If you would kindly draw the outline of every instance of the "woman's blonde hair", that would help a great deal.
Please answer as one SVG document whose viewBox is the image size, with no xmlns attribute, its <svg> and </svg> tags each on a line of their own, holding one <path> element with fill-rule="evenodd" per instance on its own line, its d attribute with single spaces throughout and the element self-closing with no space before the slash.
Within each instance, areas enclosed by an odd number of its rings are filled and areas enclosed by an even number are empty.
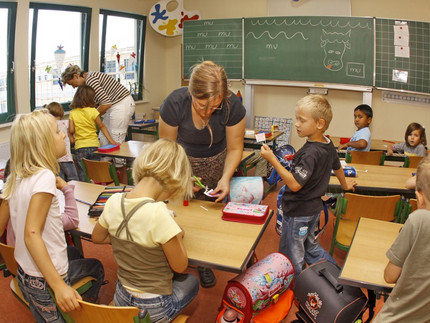
<svg viewBox="0 0 430 323">
<path fill-rule="evenodd" d="M 33 175 L 44 169 L 48 169 L 57 174 L 59 173 L 59 167 L 55 153 L 52 124 L 51 121 L 56 119 L 45 109 L 40 109 L 28 114 L 23 114 L 17 115 L 11 127 L 10 148 L 11 155 L 10 160 L 10 174 L 5 184 L 2 195 L 2 199 L 10 199 L 15 189 L 17 178 L 25 178 Z"/>
<path fill-rule="evenodd" d="M 190 163 L 183 147 L 171 140 L 167 139 L 160 139 L 155 142 L 144 147 L 142 151 L 133 163 L 133 179 L 136 184 L 145 177 L 154 177 L 167 191 L 171 192 L 171 198 L 183 197 L 188 200 L 193 196 L 192 189 L 192 184 L 191 180 L 192 172 Z"/>
<path fill-rule="evenodd" d="M 77 75 L 82 77 L 85 72 L 77 65 L 69 65 L 61 75 L 61 81 L 63 85 L 66 85 L 68 81 L 69 81 L 74 78 L 74 74 L 78 74 Z"/>
</svg>

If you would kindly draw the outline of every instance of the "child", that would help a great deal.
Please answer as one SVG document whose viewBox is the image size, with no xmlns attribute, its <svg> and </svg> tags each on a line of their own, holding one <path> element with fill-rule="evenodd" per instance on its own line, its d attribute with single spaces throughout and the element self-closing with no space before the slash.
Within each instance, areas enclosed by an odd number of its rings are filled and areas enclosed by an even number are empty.
<svg viewBox="0 0 430 323">
<path fill-rule="evenodd" d="M 283 167 L 269 147 L 264 144 L 261 149 L 261 156 L 271 163 L 286 185 L 282 198 L 283 220 L 279 251 L 286 255 L 293 263 L 296 276 L 302 271 L 306 263 L 311 264 L 322 258 L 326 259 L 335 264 L 335 260 L 318 243 L 315 239 L 314 232 L 319 222 L 320 214 L 323 209 L 323 204 L 321 198 L 325 193 L 328 185 L 332 168 L 344 190 L 354 190 L 355 182 L 350 180 L 346 181 L 336 150 L 332 143 L 324 134 L 329 125 L 332 118 L 331 105 L 322 95 L 308 95 L 297 102 L 296 109 L 296 126 L 299 137 L 307 137 L 307 142 L 295 155 L 292 161 L 291 173 Z"/>
<path fill-rule="evenodd" d="M 12 125 L 10 142 L 11 150 L 10 174 L 5 184 L 2 196 L 4 200 L 0 207 L 0 236 L 10 218 L 16 236 L 15 253 L 15 258 L 19 266 L 18 271 L 18 283 L 24 297 L 29 303 L 30 309 L 37 322 L 64 322 L 49 292 L 48 285 L 55 294 L 56 304 L 65 312 L 80 308 L 77 299 L 82 299 L 77 292 L 69 285 L 86 276 L 94 276 L 97 280 L 85 294 L 88 298 L 96 300 L 104 277 L 103 267 L 97 259 L 78 259 L 69 261 L 67 255 L 67 249 L 56 190 L 56 182 L 55 177 L 59 170 L 57 159 L 65 154 L 64 135 L 58 128 L 55 118 L 45 108 L 25 115 L 18 115 Z"/>
<path fill-rule="evenodd" d="M 94 153 L 100 145 L 97 133 L 97 127 L 105 136 L 111 144 L 118 145 L 120 144 L 113 140 L 108 130 L 102 121 L 101 122 L 100 114 L 96 108 L 95 97 L 95 93 L 93 89 L 87 85 L 80 85 L 77 90 L 70 106 L 72 110 L 69 117 L 69 125 L 68 132 L 71 142 L 75 144 L 75 151 L 76 157 L 79 167 L 79 177 L 81 181 L 85 181 L 84 172 L 81 163 L 82 159 L 85 158 L 95 160 L 100 160 L 100 157 Z"/>
<path fill-rule="evenodd" d="M 430 272 L 428 268 L 428 263 L 430 255 L 430 160 L 427 156 L 420 163 L 417 170 L 416 194 L 417 198 L 418 209 L 411 214 L 409 216 L 397 238 L 386 254 L 389 261 L 385 269 L 384 276 L 385 281 L 389 283 L 396 283 L 391 293 L 380 312 L 375 319 L 373 323 L 386 322 L 430 322 Z"/>
<path fill-rule="evenodd" d="M 93 243 L 112 243 L 114 255 L 118 265 L 118 279 L 114 300 L 115 306 L 135 306 L 148 309 L 152 322 L 164 321 L 170 322 L 183 308 L 187 306 L 198 293 L 199 282 L 192 274 L 178 275 L 173 272 L 183 272 L 188 266 L 187 254 L 183 244 L 183 232 L 173 219 L 163 201 L 169 198 L 192 196 L 191 167 L 184 149 L 175 142 L 165 139 L 161 139 L 144 149 L 133 164 L 133 178 L 136 185 L 131 192 L 114 194 L 106 203 L 104 210 L 92 233 Z"/>
<path fill-rule="evenodd" d="M 369 127 L 373 117 L 373 112 L 370 106 L 366 104 L 361 104 L 354 109 L 354 123 L 357 128 L 354 134 L 350 139 L 350 141 L 344 144 L 340 144 L 337 150 L 341 150 L 347 147 L 347 152 L 353 150 L 366 151 L 370 151 L 371 141 L 371 135 Z"/>
<path fill-rule="evenodd" d="M 64 111 L 62 105 L 57 102 L 52 102 L 46 106 L 46 107 L 52 115 L 56 118 L 59 129 L 65 134 L 66 155 L 58 159 L 60 167 L 60 172 L 59 176 L 66 181 L 79 180 L 78 177 L 75 165 L 74 166 L 73 158 L 71 154 L 70 146 L 70 142 L 68 132 L 69 120 L 62 120 L 64 115 Z"/>
<path fill-rule="evenodd" d="M 405 134 L 405 142 L 396 144 L 392 146 L 387 148 L 387 155 L 392 155 L 394 151 L 403 153 L 409 156 L 426 156 L 426 139 L 425 130 L 420 124 L 416 123 L 412 123 L 408 125 Z"/>
</svg>

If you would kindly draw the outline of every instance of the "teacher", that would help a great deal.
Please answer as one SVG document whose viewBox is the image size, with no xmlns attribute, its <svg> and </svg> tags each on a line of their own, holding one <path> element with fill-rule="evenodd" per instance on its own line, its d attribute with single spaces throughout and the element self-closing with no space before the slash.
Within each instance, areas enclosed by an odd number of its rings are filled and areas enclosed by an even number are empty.
<svg viewBox="0 0 430 323">
<path fill-rule="evenodd" d="M 93 88 L 95 92 L 95 101 L 98 106 L 97 109 L 102 117 L 104 116 L 103 121 L 112 137 L 115 141 L 121 143 L 125 141 L 128 125 L 135 110 L 135 102 L 126 87 L 109 75 L 101 72 L 86 72 L 82 70 L 76 65 L 72 65 L 67 67 L 61 76 L 61 80 L 64 85 L 68 84 L 75 88 L 85 84 Z M 101 146 L 109 144 L 107 138 L 100 132 L 99 137 Z M 122 160 L 115 159 L 116 168 L 122 166 L 123 162 Z"/>
<path fill-rule="evenodd" d="M 166 98 L 160 108 L 159 133 L 160 137 L 175 140 L 184 147 L 192 165 L 193 174 L 201 178 L 201 182 L 210 189 L 214 189 L 214 193 L 219 195 L 215 201 L 222 201 L 229 193 L 231 179 L 242 158 L 246 111 L 240 100 L 228 88 L 228 83 L 226 74 L 223 68 L 211 61 L 206 61 L 194 66 L 190 77 L 189 86 L 175 90 Z M 214 200 L 207 197 L 201 191 L 196 193 L 196 198 Z"/>
<path fill-rule="evenodd" d="M 194 175 L 201 178 L 201 182 L 218 195 L 216 202 L 221 201 L 228 195 L 230 188 L 230 181 L 242 158 L 246 111 L 241 102 L 228 88 L 227 76 L 223 68 L 210 61 L 205 61 L 194 66 L 190 79 L 188 88 L 180 88 L 174 91 L 168 96 L 160 107 L 159 132 L 160 137 L 175 140 L 184 147 L 190 161 Z M 211 269 L 198 266 L 201 287 L 213 287 L 216 283 L 215 276 Z M 202 191 L 198 191 L 194 196 L 199 199 L 213 199 L 204 195 Z"/>
</svg>

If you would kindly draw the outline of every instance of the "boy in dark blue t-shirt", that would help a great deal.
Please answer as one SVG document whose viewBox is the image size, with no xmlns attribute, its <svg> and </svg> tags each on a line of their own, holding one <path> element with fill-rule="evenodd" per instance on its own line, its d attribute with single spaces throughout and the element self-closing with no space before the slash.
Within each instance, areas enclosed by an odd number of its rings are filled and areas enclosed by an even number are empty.
<svg viewBox="0 0 430 323">
<path fill-rule="evenodd" d="M 336 264 L 335 260 L 315 240 L 314 231 L 319 222 L 320 213 L 323 209 L 323 204 L 321 198 L 325 193 L 328 185 L 332 168 L 344 190 L 354 190 L 356 182 L 352 180 L 346 180 L 335 148 L 330 140 L 323 135 L 329 125 L 332 118 L 331 106 L 324 96 L 317 95 L 308 95 L 297 102 L 296 109 L 296 127 L 299 137 L 307 137 L 307 143 L 298 151 L 293 159 L 291 173 L 284 168 L 267 145 L 263 145 L 261 149 L 261 156 L 272 164 L 286 185 L 285 191 L 282 197 L 283 220 L 279 251 L 286 255 L 292 262 L 297 276 L 302 270 L 306 263 L 310 265 L 323 258 Z"/>
</svg>

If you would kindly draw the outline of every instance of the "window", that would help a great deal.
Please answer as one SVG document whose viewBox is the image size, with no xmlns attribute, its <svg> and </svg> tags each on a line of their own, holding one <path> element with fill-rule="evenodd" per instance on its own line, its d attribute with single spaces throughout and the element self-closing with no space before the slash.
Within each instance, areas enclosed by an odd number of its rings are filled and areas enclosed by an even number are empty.
<svg viewBox="0 0 430 323">
<path fill-rule="evenodd" d="M 100 71 L 109 74 L 123 84 L 132 94 L 135 99 L 142 100 L 143 84 L 143 62 L 145 37 L 146 17 L 140 15 L 117 12 L 106 10 L 100 10 Z"/>
<path fill-rule="evenodd" d="M 0 2 L 0 123 L 3 123 L 12 121 L 15 114 L 14 71 L 14 49 L 16 17 L 17 7 L 17 3 L 5 2 Z"/>
<path fill-rule="evenodd" d="M 91 15 L 91 9 L 82 7 L 36 3 L 30 3 L 30 32 L 31 36 L 30 53 L 30 81 L 31 109 L 42 106 L 51 102 L 56 101 L 62 103 L 66 110 L 68 109 L 68 104 L 73 98 L 75 91 L 71 86 L 67 86 L 63 87 L 59 80 L 60 75 L 69 64 L 78 65 L 84 70 L 88 70 L 89 42 L 89 38 Z"/>
</svg>

